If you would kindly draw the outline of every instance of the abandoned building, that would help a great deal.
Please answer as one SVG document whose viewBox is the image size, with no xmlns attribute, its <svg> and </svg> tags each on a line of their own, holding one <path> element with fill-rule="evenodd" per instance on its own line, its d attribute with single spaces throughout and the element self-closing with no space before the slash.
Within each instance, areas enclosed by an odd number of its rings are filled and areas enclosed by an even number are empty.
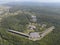
<svg viewBox="0 0 60 45">
<path fill-rule="evenodd" d="M 33 22 L 36 22 L 37 21 L 36 16 L 32 15 L 30 20 Z"/>
<path fill-rule="evenodd" d="M 29 25 L 28 28 L 31 30 L 35 30 L 36 28 L 37 27 L 33 25 Z"/>
</svg>

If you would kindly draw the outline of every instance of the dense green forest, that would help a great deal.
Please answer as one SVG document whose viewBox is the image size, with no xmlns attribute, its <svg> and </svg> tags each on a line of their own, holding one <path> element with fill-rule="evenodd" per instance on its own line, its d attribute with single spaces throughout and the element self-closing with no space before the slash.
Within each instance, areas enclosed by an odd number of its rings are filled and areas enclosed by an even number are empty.
<svg viewBox="0 0 60 45">
<path fill-rule="evenodd" d="M 1 25 L 0 25 L 0 45 L 60 45 L 60 16 L 59 13 L 51 12 L 52 10 L 51 11 L 47 9 L 50 9 L 50 8 L 46 8 L 46 7 L 45 8 L 44 7 L 43 8 L 42 7 L 40 8 L 40 7 L 29 7 L 28 6 L 23 8 L 23 6 L 20 7 L 18 6 L 18 7 L 15 7 L 14 5 L 12 9 L 10 9 L 10 13 L 13 13 L 19 10 L 22 11 L 22 13 L 20 13 L 18 15 L 12 15 L 12 16 L 4 17 L 0 23 Z M 26 24 L 28 24 L 30 22 L 30 18 L 32 18 L 30 17 L 31 15 L 30 14 L 26 14 L 24 12 L 28 12 L 31 13 L 32 15 L 36 15 L 37 18 L 37 23 L 45 23 L 49 25 L 54 25 L 55 26 L 55 29 L 50 33 L 42 39 L 37 41 L 31 41 L 31 40 L 29 40 L 25 37 L 16 34 L 12 34 L 12 33 L 8 32 L 8 29 L 12 29 L 17 31 L 24 32 L 26 30 Z M 42 9 L 41 8 L 42 8 Z"/>
</svg>

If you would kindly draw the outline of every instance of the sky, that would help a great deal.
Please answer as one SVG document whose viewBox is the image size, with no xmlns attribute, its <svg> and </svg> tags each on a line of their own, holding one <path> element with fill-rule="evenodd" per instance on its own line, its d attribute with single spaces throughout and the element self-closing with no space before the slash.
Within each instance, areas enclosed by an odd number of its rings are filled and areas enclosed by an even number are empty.
<svg viewBox="0 0 60 45">
<path fill-rule="evenodd" d="M 55 2 L 60 2 L 60 0 L 0 0 L 0 3 L 4 3 L 16 1 L 25 2 L 27 1 L 28 3 L 28 1 L 33 2 L 47 2 L 47 3 L 51 2 L 55 3 L 53 2 L 57 3 Z"/>
</svg>

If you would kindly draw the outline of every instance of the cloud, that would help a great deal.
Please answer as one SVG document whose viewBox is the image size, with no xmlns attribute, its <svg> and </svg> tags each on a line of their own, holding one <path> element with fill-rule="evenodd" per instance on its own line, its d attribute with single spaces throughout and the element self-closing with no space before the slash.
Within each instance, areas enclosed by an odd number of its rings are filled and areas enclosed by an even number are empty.
<svg viewBox="0 0 60 45">
<path fill-rule="evenodd" d="M 18 1 L 24 1 L 22 2 L 27 1 L 38 2 L 60 2 L 60 0 L 0 0 L 0 4 L 2 2 L 7 2 Z"/>
</svg>

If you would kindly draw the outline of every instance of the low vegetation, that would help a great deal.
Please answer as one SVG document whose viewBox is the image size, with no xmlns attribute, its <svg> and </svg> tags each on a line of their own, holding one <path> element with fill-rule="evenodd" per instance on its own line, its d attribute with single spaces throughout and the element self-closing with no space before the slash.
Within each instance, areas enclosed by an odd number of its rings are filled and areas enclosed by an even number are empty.
<svg viewBox="0 0 60 45">
<path fill-rule="evenodd" d="M 5 17 L 2 19 L 2 22 L 0 23 L 2 25 L 0 26 L 0 45 L 59 45 L 60 44 L 60 18 L 55 18 L 55 15 L 52 14 L 50 15 L 50 13 L 47 15 L 48 12 L 47 13 L 39 13 L 37 12 L 37 9 L 35 10 L 35 9 L 33 9 L 34 7 L 29 11 L 29 13 L 34 14 L 37 16 L 37 23 L 44 23 L 47 24 L 47 27 L 49 27 L 49 26 L 54 25 L 56 27 L 55 30 L 42 39 L 42 40 L 38 40 L 38 41 L 32 41 L 27 39 L 28 39 L 21 36 L 20 35 L 12 34 L 8 32 L 8 29 L 13 29 L 13 30 L 20 31 L 20 32 L 24 32 L 26 29 L 27 26 L 26 24 L 29 24 L 30 20 L 31 17 L 30 17 L 30 14 L 20 13 L 18 15 L 15 15 L 15 16 L 8 16 L 8 17 Z M 13 9 L 14 10 L 17 8 Z M 58 17 L 60 16 L 58 15 Z M 39 11 L 40 12 L 40 10 Z M 25 11 L 25 12 L 27 12 Z M 32 10 L 33 9 L 33 10 Z M 28 10 L 27 10 L 28 11 Z M 45 11 L 45 10 L 44 10 Z M 24 12 L 24 11 L 23 11 Z"/>
</svg>

